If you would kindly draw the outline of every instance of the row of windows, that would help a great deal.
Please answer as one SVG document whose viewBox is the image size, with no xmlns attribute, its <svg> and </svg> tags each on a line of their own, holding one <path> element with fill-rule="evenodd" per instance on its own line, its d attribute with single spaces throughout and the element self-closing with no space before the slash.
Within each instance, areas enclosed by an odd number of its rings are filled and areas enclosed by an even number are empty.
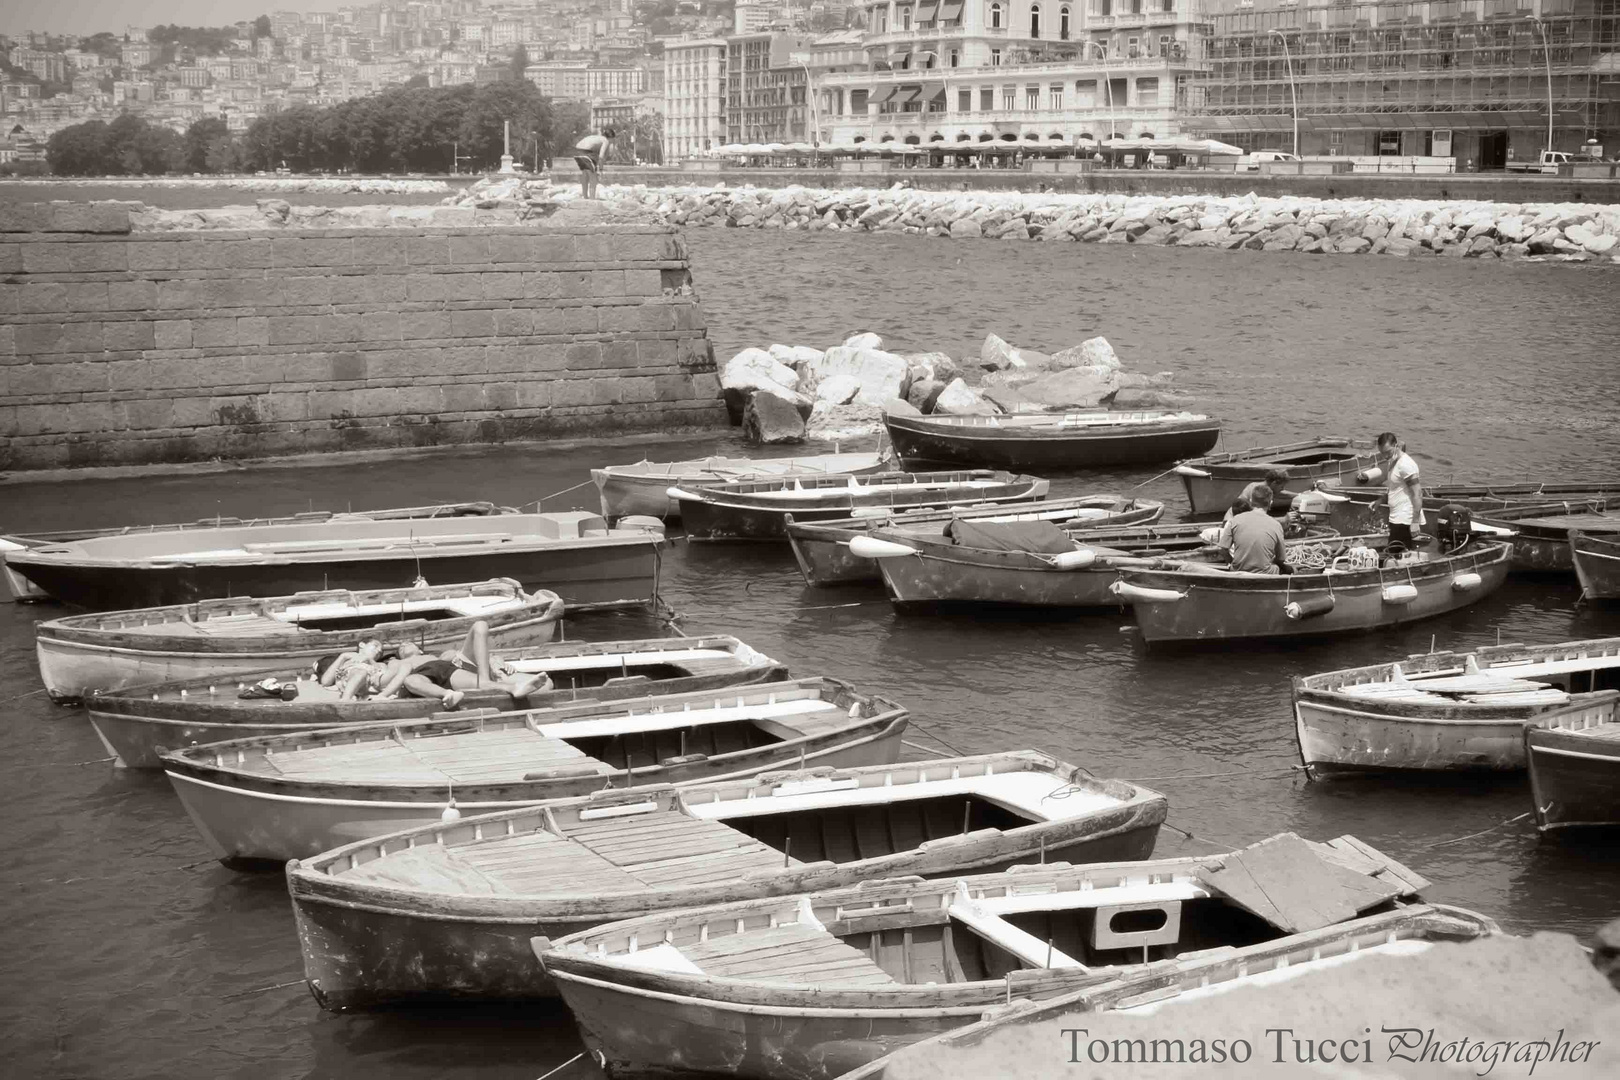
<svg viewBox="0 0 1620 1080">
<path fill-rule="evenodd" d="M 958 90 L 957 111 L 966 113 L 976 111 L 989 112 L 997 110 L 997 94 L 1000 99 L 1000 112 L 1020 111 L 1020 98 L 1023 111 L 1038 111 L 1044 109 L 1060 112 L 1065 106 L 1066 84 L 1054 83 L 1044 87 L 1040 85 L 991 87 Z M 1124 105 L 1129 94 L 1124 80 L 1116 80 L 1114 85 L 1099 88 L 1097 80 L 1076 80 L 1073 86 L 1075 108 L 1084 109 L 1110 105 L 1110 92 L 1115 100 L 1111 104 Z M 1155 106 L 1159 101 L 1159 79 L 1144 77 L 1136 80 L 1134 105 Z M 901 112 L 942 112 L 946 109 L 942 98 L 931 102 L 912 101 L 900 107 Z M 867 92 L 857 91 L 850 96 L 851 113 L 859 115 L 868 111 Z M 879 106 L 880 112 L 888 113 L 896 110 L 886 104 Z M 978 103 L 975 111 L 975 96 Z"/>
</svg>

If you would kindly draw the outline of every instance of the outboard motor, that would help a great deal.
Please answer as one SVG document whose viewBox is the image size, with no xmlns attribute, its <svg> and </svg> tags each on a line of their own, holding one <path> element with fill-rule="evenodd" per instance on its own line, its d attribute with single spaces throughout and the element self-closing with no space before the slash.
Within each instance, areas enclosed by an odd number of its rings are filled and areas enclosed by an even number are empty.
<svg viewBox="0 0 1620 1080">
<path fill-rule="evenodd" d="M 1434 533 L 1444 550 L 1454 550 L 1466 544 L 1472 538 L 1472 513 L 1469 508 L 1455 504 L 1447 504 L 1434 517 Z"/>
</svg>

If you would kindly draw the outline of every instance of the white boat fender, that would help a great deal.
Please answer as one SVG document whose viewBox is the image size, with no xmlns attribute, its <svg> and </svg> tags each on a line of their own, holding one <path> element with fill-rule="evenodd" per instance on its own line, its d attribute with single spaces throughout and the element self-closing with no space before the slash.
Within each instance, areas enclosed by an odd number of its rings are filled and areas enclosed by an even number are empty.
<svg viewBox="0 0 1620 1080">
<path fill-rule="evenodd" d="M 1516 530 L 1509 528 L 1487 524 L 1473 519 L 1470 523 L 1470 531 L 1474 533 L 1502 538 L 1513 538 L 1519 535 Z"/>
<path fill-rule="evenodd" d="M 628 515 L 618 519 L 614 524 L 617 529 L 658 535 L 662 536 L 666 530 L 664 524 L 660 519 L 647 515 Z"/>
<path fill-rule="evenodd" d="M 851 538 L 848 543 L 851 554 L 863 558 L 876 559 L 900 557 L 917 554 L 917 548 L 876 537 L 860 535 Z"/>
<path fill-rule="evenodd" d="M 25 550 L 25 545 L 15 542 L 4 537 L 0 537 L 0 552 L 19 550 Z"/>
<path fill-rule="evenodd" d="M 1208 478 L 1212 475 L 1209 471 L 1185 464 L 1179 464 L 1174 467 L 1173 471 L 1179 475 L 1186 477 L 1199 478 Z"/>
<path fill-rule="evenodd" d="M 453 796 L 444 808 L 440 816 L 441 823 L 450 823 L 459 820 L 462 816 L 461 811 L 457 808 Z"/>
<path fill-rule="evenodd" d="M 1126 603 L 1145 602 L 1175 602 L 1185 598 L 1185 593 L 1167 589 L 1160 589 L 1140 586 L 1121 580 L 1112 583 L 1109 588 L 1110 593 Z"/>
<path fill-rule="evenodd" d="M 1203 544 L 1212 546 L 1218 543 L 1223 530 L 1221 526 L 1212 525 L 1205 528 L 1200 531 L 1199 536 Z"/>
<path fill-rule="evenodd" d="M 1418 592 L 1414 585 L 1403 583 L 1388 586 L 1383 589 L 1382 598 L 1385 603 L 1398 604 L 1406 604 L 1417 598 Z"/>
<path fill-rule="evenodd" d="M 677 501 L 696 501 L 699 497 L 685 490 L 678 486 L 672 486 L 667 488 L 665 493 L 667 498 Z"/>
<path fill-rule="evenodd" d="M 1361 471 L 1356 474 L 1356 480 L 1361 483 L 1371 484 L 1382 480 L 1384 474 L 1381 468 L 1375 466 Z"/>
<path fill-rule="evenodd" d="M 1301 601 L 1290 602 L 1285 605 L 1284 612 L 1287 618 L 1297 621 L 1318 616 L 1331 612 L 1335 606 L 1335 600 L 1333 596 L 1327 596 L 1308 598 Z"/>
<path fill-rule="evenodd" d="M 1453 589 L 1460 592 L 1475 589 L 1482 584 L 1482 577 L 1477 572 L 1465 572 L 1454 575 L 1451 585 Z"/>
<path fill-rule="evenodd" d="M 890 508 L 878 506 L 857 506 L 851 508 L 851 517 L 864 519 L 869 518 L 886 518 L 890 516 Z"/>
<path fill-rule="evenodd" d="M 1071 571 L 1084 569 L 1093 565 L 1098 555 L 1094 549 L 1081 547 L 1074 550 L 1057 554 L 1051 557 L 1050 562 L 1054 569 L 1061 571 Z"/>
</svg>

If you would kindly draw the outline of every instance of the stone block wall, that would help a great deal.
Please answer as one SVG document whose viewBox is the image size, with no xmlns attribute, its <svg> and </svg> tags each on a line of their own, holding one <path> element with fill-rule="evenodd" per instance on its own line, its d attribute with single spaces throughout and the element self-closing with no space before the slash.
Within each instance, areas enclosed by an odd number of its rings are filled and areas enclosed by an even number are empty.
<svg viewBox="0 0 1620 1080">
<path fill-rule="evenodd" d="M 726 422 L 702 310 L 694 294 L 685 243 L 674 229 L 652 226 L 491 226 L 306 230 L 131 232 L 129 211 L 116 205 L 47 204 L 0 209 L 0 470 L 132 464 L 721 426 Z"/>
</svg>

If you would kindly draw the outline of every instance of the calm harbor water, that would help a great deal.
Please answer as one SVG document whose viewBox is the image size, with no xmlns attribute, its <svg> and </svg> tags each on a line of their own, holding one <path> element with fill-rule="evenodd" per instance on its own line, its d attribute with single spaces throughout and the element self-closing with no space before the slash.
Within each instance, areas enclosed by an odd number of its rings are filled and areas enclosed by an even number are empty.
<svg viewBox="0 0 1620 1080">
<path fill-rule="evenodd" d="M 1206 410 L 1228 419 L 1227 445 L 1393 429 L 1405 436 L 1432 480 L 1489 474 L 1614 475 L 1620 467 L 1619 275 L 1593 267 L 1301 257 L 1084 245 L 948 243 L 893 236 L 848 237 L 710 230 L 689 235 L 717 354 L 775 341 L 826 346 L 857 330 L 876 330 L 894 347 L 973 355 L 987 330 L 1030 348 L 1055 349 L 1104 332 L 1133 370 L 1172 370 Z M 1481 909 L 1515 932 L 1548 927 L 1583 935 L 1620 911 L 1620 864 L 1612 847 L 1540 840 L 1521 815 L 1530 807 L 1523 782 L 1309 784 L 1296 773 L 1288 676 L 1444 647 L 1620 634 L 1620 608 L 1577 607 L 1573 581 L 1520 579 L 1468 611 L 1397 631 L 1327 642 L 1150 655 L 1120 615 L 898 614 L 872 589 L 807 590 L 786 549 L 672 545 L 666 561 L 667 598 L 689 631 L 729 631 L 805 673 L 830 673 L 908 704 L 920 728 L 966 753 L 1036 745 L 1101 773 L 1146 780 L 1171 796 L 1171 823 L 1197 839 L 1165 833 L 1160 853 L 1206 852 L 1288 829 L 1319 840 L 1351 832 L 1432 877 L 1431 898 Z M 323 1014 L 303 990 L 292 918 L 279 875 L 237 875 L 212 863 L 162 777 L 112 770 L 81 712 L 54 707 L 37 690 L 30 628 L 59 609 L 0 604 L 0 791 L 5 929 L 0 939 L 0 1046 L 10 1075 L 109 1079 L 147 1077 L 535 1078 L 580 1049 L 565 1016 L 542 1008 Z M 740 450 L 728 437 L 560 450 L 536 443 L 336 466 L 266 467 L 149 478 L 0 486 L 0 526 L 20 530 L 482 498 L 515 505 L 580 484 L 593 464 Z M 1184 509 L 1180 488 L 1143 470 L 1057 478 L 1053 495 L 1132 488 Z M 588 487 L 547 502 L 548 509 L 592 504 Z M 627 618 L 605 632 L 646 633 L 647 624 Z"/>
</svg>

